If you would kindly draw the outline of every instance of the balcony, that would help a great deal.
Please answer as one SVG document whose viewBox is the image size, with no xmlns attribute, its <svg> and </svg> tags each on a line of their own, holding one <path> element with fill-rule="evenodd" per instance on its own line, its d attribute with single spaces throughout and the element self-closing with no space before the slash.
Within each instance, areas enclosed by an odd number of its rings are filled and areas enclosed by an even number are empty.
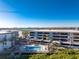
<svg viewBox="0 0 79 59">
<path fill-rule="evenodd" d="M 79 45 L 79 42 L 73 42 L 73 44 L 78 45 Z"/>
</svg>

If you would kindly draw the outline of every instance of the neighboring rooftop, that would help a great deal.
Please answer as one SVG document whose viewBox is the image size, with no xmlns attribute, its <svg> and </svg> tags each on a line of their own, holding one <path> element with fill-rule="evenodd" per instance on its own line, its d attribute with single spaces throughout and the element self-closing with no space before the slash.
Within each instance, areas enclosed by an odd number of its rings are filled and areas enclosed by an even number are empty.
<svg viewBox="0 0 79 59">
<path fill-rule="evenodd" d="M 0 34 L 9 33 L 13 32 L 14 31 L 4 30 L 0 30 Z"/>
<path fill-rule="evenodd" d="M 40 32 L 71 32 L 76 33 L 74 32 L 79 33 L 79 30 L 69 30 L 63 29 L 65 30 L 61 29 L 62 30 L 54 29 L 42 29 L 38 30 L 33 30 L 31 31 Z"/>
<path fill-rule="evenodd" d="M 0 33 L 1 34 L 5 33 L 9 33 L 9 32 L 5 30 L 1 30 Z"/>
</svg>

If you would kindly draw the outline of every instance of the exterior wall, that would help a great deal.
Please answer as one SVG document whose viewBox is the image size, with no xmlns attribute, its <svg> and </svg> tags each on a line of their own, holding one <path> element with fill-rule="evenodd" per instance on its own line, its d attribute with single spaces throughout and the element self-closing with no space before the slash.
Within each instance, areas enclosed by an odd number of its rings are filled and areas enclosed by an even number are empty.
<svg viewBox="0 0 79 59">
<path fill-rule="evenodd" d="M 3 52 L 4 48 L 2 47 L 4 47 L 3 43 L 0 43 L 0 52 Z"/>
<path fill-rule="evenodd" d="M 41 31 L 39 33 L 39 29 L 38 31 L 31 31 L 30 34 L 30 39 L 43 40 L 50 40 L 51 42 L 51 40 L 55 42 L 56 40 L 56 42 L 60 42 L 61 44 L 61 46 L 67 46 L 65 47 L 70 46 L 79 46 L 79 33 L 75 32 L 53 32 L 49 31 L 51 32 L 47 32 L 43 31 L 45 32 Z"/>
<path fill-rule="evenodd" d="M 4 45 L 3 43 L 4 48 L 9 48 L 13 45 L 11 44 L 12 42 L 11 41 L 7 41 Z"/>
<path fill-rule="evenodd" d="M 18 32 L 13 31 L 15 32 L 10 32 L 0 33 L 0 52 L 4 50 L 4 48 L 9 48 L 13 46 L 14 45 L 16 45 L 12 42 L 15 42 L 15 38 L 14 40 L 13 37 L 16 37 L 18 33 Z"/>
<path fill-rule="evenodd" d="M 51 35 L 50 34 L 52 33 L 46 32 L 30 32 L 30 39 L 36 39 L 45 40 L 49 40 Z"/>
<path fill-rule="evenodd" d="M 5 36 L 4 34 L 0 34 L 0 41 L 4 40 Z"/>
<path fill-rule="evenodd" d="M 13 38 L 14 37 L 18 37 L 19 35 L 19 31 L 15 31 L 13 32 L 12 33 Z"/>
<path fill-rule="evenodd" d="M 23 37 L 22 32 L 23 31 L 19 31 L 19 37 Z"/>
<path fill-rule="evenodd" d="M 6 36 L 6 40 L 8 40 L 12 39 L 12 33 L 5 34 Z"/>
<path fill-rule="evenodd" d="M 63 39 L 61 40 L 65 39 L 68 39 L 68 33 L 64 34 L 66 33 L 61 33 L 57 32 L 59 33 L 55 32 L 37 32 L 37 35 L 36 32 L 30 32 L 30 39 L 36 39 L 34 38 L 38 39 L 42 40 L 40 39 L 47 40 L 58 40 Z"/>
</svg>

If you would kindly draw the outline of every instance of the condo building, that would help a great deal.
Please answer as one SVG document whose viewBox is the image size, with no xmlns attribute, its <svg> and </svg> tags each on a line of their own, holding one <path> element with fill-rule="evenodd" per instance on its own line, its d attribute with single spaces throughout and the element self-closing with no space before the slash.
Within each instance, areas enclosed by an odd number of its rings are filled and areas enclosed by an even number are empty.
<svg viewBox="0 0 79 59">
<path fill-rule="evenodd" d="M 60 45 L 64 47 L 68 47 L 79 48 L 79 30 L 76 28 L 57 28 L 51 29 L 47 28 L 49 29 L 45 28 L 47 29 L 35 29 L 30 31 L 29 38 L 31 40 L 43 41 L 48 42 L 55 42 L 60 43 Z"/>
<path fill-rule="evenodd" d="M 5 47 L 6 49 L 12 47 L 14 44 L 15 46 L 15 38 L 18 34 L 18 32 L 16 31 L 11 31 L 1 30 L 0 33 L 0 52 L 4 51 Z"/>
</svg>

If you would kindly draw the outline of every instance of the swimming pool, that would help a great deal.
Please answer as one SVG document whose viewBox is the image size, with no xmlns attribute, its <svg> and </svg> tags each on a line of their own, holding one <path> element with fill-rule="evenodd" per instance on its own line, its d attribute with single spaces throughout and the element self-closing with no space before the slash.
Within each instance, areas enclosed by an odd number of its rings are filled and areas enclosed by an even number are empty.
<svg viewBox="0 0 79 59">
<path fill-rule="evenodd" d="M 33 52 L 41 51 L 41 46 L 39 45 L 26 45 L 19 47 L 20 51 L 32 51 L 30 52 L 34 51 Z"/>
</svg>

